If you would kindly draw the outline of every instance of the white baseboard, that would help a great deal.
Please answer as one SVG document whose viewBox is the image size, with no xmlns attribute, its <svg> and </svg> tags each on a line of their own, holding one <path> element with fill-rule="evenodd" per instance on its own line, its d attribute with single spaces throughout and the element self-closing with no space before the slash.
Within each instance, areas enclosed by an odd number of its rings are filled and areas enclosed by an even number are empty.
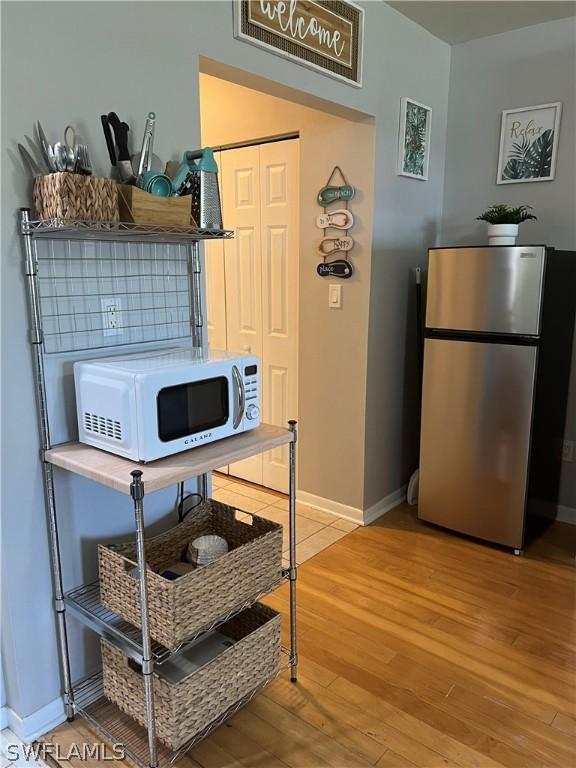
<svg viewBox="0 0 576 768">
<path fill-rule="evenodd" d="M 368 525 L 404 501 L 406 497 L 406 485 L 386 496 L 374 505 L 365 510 L 347 505 L 303 491 L 297 491 L 297 501 L 315 509 L 333 514 L 337 517 L 353 522 L 359 525 Z"/>
<path fill-rule="evenodd" d="M 321 511 L 330 513 L 340 518 L 348 520 L 360 525 L 363 525 L 363 510 L 350 506 L 303 491 L 298 491 L 296 495 L 297 497 L 297 502 L 304 504 L 310 507 Z"/>
<path fill-rule="evenodd" d="M 407 486 L 405 485 L 385 497 L 375 504 L 364 511 L 364 525 L 368 525 L 376 520 L 402 503 L 406 500 L 406 494 Z"/>
<path fill-rule="evenodd" d="M 557 515 L 556 519 L 561 522 L 568 523 L 576 526 L 576 508 L 571 507 L 563 505 L 557 505 Z"/>
<path fill-rule="evenodd" d="M 24 743 L 31 743 L 39 737 L 64 722 L 66 718 L 63 700 L 59 697 L 27 717 L 22 718 L 9 707 L 2 708 L 6 711 L 6 721 L 2 727 L 9 727 L 12 732 Z"/>
</svg>

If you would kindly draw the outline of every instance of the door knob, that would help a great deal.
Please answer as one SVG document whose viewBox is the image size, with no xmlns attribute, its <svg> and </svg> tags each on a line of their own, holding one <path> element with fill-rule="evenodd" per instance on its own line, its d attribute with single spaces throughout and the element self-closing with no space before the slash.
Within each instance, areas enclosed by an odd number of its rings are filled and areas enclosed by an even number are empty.
<svg viewBox="0 0 576 768">
<path fill-rule="evenodd" d="M 251 346 L 249 345 L 244 345 L 243 347 L 243 351 L 247 353 L 251 353 Z"/>
</svg>

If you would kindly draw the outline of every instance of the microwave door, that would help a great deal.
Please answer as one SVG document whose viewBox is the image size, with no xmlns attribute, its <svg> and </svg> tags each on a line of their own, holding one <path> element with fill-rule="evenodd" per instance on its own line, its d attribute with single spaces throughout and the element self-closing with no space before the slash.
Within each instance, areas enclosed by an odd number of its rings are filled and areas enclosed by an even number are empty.
<svg viewBox="0 0 576 768">
<path fill-rule="evenodd" d="M 243 378 L 237 366 L 233 365 L 232 368 L 232 378 L 234 394 L 234 406 L 233 429 L 236 430 L 241 425 L 243 420 L 246 402 L 246 396 Z"/>
<path fill-rule="evenodd" d="M 163 444 L 183 438 L 192 438 L 196 435 L 225 426 L 230 420 L 229 395 L 230 382 L 227 376 L 223 375 L 207 379 L 201 379 L 162 388 L 158 391 L 157 400 L 158 437 Z"/>
</svg>

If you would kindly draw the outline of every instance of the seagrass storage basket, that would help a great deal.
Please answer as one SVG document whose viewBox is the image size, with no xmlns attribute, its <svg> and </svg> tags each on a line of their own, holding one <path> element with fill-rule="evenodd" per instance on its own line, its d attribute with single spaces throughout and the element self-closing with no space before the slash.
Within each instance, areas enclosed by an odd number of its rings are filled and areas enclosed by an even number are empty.
<svg viewBox="0 0 576 768">
<path fill-rule="evenodd" d="M 275 676 L 279 672 L 281 647 L 281 616 L 266 606 L 257 603 L 218 628 L 218 632 L 228 637 L 234 644 L 180 682 L 169 682 L 156 673 L 153 680 L 156 730 L 159 739 L 172 750 L 176 750 L 190 740 L 253 690 Z M 104 695 L 141 725 L 146 727 L 146 711 L 143 678 L 139 667 L 118 649 L 101 639 Z"/>
<path fill-rule="evenodd" d="M 40 219 L 49 219 L 63 221 L 119 222 L 117 183 L 112 179 L 67 172 L 59 172 L 37 177 L 34 182 L 33 199 L 36 216 Z"/>
<path fill-rule="evenodd" d="M 246 521 L 238 519 L 239 510 L 213 500 L 208 500 L 190 512 L 185 520 L 164 533 L 145 541 L 150 633 L 152 638 L 167 648 L 175 649 L 184 641 L 223 617 L 230 611 L 248 601 L 255 599 L 280 581 L 282 570 L 282 525 L 257 516 L 244 514 Z M 141 627 L 138 579 L 136 575 L 136 547 L 134 542 L 99 546 L 99 571 L 102 603 L 134 626 Z M 183 560 L 188 543 L 197 537 L 206 534 L 216 534 L 227 539 L 229 551 L 207 566 L 200 567 L 172 581 L 160 576 L 162 571 L 177 560 Z"/>
</svg>

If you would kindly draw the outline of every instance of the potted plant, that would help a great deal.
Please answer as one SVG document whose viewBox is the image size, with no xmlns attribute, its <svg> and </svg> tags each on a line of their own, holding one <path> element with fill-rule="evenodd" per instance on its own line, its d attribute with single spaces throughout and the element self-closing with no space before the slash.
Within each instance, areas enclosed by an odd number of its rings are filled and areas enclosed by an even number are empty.
<svg viewBox="0 0 576 768">
<path fill-rule="evenodd" d="M 513 207 L 503 204 L 496 204 L 491 206 L 476 219 L 488 222 L 488 231 L 489 245 L 514 245 L 518 234 L 518 225 L 527 220 L 537 220 L 536 216 L 530 213 L 531 206 L 522 205 L 518 207 Z"/>
</svg>

